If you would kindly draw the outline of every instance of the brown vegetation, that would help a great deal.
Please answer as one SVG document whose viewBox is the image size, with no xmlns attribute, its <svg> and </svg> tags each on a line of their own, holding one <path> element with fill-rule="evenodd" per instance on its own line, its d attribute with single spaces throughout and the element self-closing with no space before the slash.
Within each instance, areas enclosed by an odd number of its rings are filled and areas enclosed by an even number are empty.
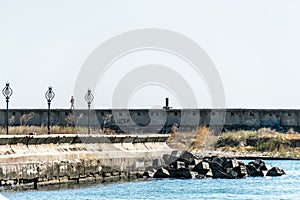
<svg viewBox="0 0 300 200">
<path fill-rule="evenodd" d="M 13 126 L 9 127 L 9 134 L 19 135 L 26 134 L 34 134 L 38 135 L 47 134 L 48 132 L 47 126 Z M 81 127 L 63 126 L 51 126 L 51 134 L 86 134 L 88 131 L 87 127 Z M 97 129 L 91 129 L 91 134 L 98 134 L 103 133 L 101 130 Z M 4 127 L 0 127 L 0 134 L 2 135 L 6 134 L 6 130 Z"/>
<path fill-rule="evenodd" d="M 168 144 L 173 148 L 184 150 L 195 150 L 208 149 L 212 148 L 217 140 L 217 138 L 210 129 L 204 126 L 202 126 L 197 129 L 190 132 L 173 132 L 170 137 L 167 141 Z"/>
</svg>

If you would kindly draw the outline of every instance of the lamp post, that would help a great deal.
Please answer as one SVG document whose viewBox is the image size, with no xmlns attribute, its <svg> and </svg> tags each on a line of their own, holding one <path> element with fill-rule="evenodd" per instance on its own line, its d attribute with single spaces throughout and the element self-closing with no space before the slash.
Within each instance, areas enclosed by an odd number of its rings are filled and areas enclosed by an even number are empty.
<svg viewBox="0 0 300 200">
<path fill-rule="evenodd" d="M 9 127 L 8 123 L 9 119 L 8 121 L 8 106 L 9 100 L 12 94 L 13 94 L 13 90 L 9 87 L 9 83 L 7 82 L 5 87 L 3 88 L 2 93 L 5 96 L 6 100 L 6 135 L 8 135 L 8 125 Z"/>
<path fill-rule="evenodd" d="M 91 89 L 88 89 L 88 90 L 85 96 L 84 97 L 84 98 L 88 105 L 88 134 L 90 134 L 90 107 L 92 100 L 93 102 L 94 97 L 91 91 Z"/>
<path fill-rule="evenodd" d="M 53 91 L 51 86 L 49 86 L 48 90 L 45 94 L 45 98 L 47 99 L 48 105 L 48 123 L 47 127 L 48 131 L 48 134 L 50 134 L 50 106 L 51 102 L 55 96 L 55 93 Z"/>
</svg>

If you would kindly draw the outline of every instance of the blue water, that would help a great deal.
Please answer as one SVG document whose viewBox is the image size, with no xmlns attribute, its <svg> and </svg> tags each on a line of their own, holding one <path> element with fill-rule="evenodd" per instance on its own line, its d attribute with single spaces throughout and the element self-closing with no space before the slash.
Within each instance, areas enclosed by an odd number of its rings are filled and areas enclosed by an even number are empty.
<svg viewBox="0 0 300 200">
<path fill-rule="evenodd" d="M 147 181 L 123 183 L 103 185 L 98 185 L 76 189 L 57 190 L 45 191 L 33 191 L 15 192 L 1 193 L 6 197 L 10 199 L 45 199 L 49 200 L 60 199 L 84 199 L 88 200 L 101 199 L 256 199 L 261 198 L 265 200 L 268 199 L 300 199 L 300 161 L 271 161 L 267 160 L 266 163 L 272 166 L 277 166 L 284 169 L 287 175 L 279 177 L 259 177 L 253 178 L 249 177 L 245 179 L 159 179 Z"/>
</svg>

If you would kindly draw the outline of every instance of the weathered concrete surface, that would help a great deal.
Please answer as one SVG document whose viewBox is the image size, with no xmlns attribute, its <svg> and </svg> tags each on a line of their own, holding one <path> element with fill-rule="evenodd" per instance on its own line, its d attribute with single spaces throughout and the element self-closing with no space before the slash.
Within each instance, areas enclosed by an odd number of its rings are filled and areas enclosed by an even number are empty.
<svg viewBox="0 0 300 200">
<path fill-rule="evenodd" d="M 121 135 L 117 136 L 97 135 L 36 135 L 24 136 L 16 135 L 0 136 L 0 189 L 13 189 L 38 188 L 46 185 L 69 184 L 76 184 L 86 182 L 96 182 L 114 179 L 141 178 L 145 168 L 163 162 L 162 155 L 173 151 L 166 144 L 167 135 L 157 135 Z M 161 162 L 156 162 L 158 158 Z"/>
<path fill-rule="evenodd" d="M 175 122 L 180 126 L 179 131 L 188 131 L 196 128 L 200 125 L 224 128 L 223 130 L 238 129 L 256 129 L 264 127 L 269 127 L 278 130 L 285 131 L 291 128 L 300 131 L 300 110 L 296 109 L 172 109 L 168 110 L 158 109 L 135 109 L 131 110 L 123 109 L 104 109 L 98 110 L 91 110 L 90 121 L 92 127 L 98 129 L 109 128 L 119 132 L 125 131 L 119 127 L 124 125 L 127 133 L 132 132 L 154 133 L 167 131 Z M 29 125 L 47 125 L 47 109 L 9 109 L 9 120 L 10 126 Z M 76 110 L 72 111 L 67 109 L 53 109 L 51 112 L 51 125 L 70 126 L 74 125 L 79 126 L 87 126 L 87 110 Z M 5 110 L 0 110 L 0 126 L 5 124 Z"/>
</svg>

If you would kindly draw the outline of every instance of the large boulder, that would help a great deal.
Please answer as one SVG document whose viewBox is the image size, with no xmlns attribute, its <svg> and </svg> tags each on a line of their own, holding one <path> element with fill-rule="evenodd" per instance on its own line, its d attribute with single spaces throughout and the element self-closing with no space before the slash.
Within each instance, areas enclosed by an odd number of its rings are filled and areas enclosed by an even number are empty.
<svg viewBox="0 0 300 200">
<path fill-rule="evenodd" d="M 247 171 L 250 177 L 251 176 L 256 177 L 259 176 L 263 176 L 263 173 L 258 170 L 255 166 L 254 164 L 250 164 L 246 165 L 246 167 Z"/>
<path fill-rule="evenodd" d="M 271 166 L 266 164 L 265 161 L 264 161 L 261 159 L 256 159 L 255 161 L 249 162 L 248 166 L 249 165 L 253 165 L 257 168 L 258 172 L 258 175 L 256 176 L 266 176 L 267 172 L 272 168 Z"/>
<path fill-rule="evenodd" d="M 170 173 L 169 173 L 168 169 L 164 168 L 166 167 L 162 167 L 160 168 L 154 173 L 153 177 L 156 178 L 169 178 L 170 177 Z"/>
<path fill-rule="evenodd" d="M 267 172 L 266 176 L 281 176 L 285 174 L 284 170 L 281 169 L 277 167 L 274 167 L 272 168 Z"/>
<path fill-rule="evenodd" d="M 234 168 L 233 167 L 233 171 L 237 172 L 238 176 L 236 177 L 241 178 L 243 178 L 248 176 L 247 170 L 245 166 L 246 165 L 240 165 L 238 166 Z"/>
<path fill-rule="evenodd" d="M 213 172 L 216 171 L 222 171 L 223 169 L 224 158 L 218 157 L 219 156 L 215 157 L 211 160 L 210 166 Z"/>
<path fill-rule="evenodd" d="M 178 160 L 183 162 L 187 165 L 185 166 L 190 165 L 196 164 L 195 163 L 195 157 L 191 152 L 187 151 L 182 151 L 182 152 L 179 157 Z"/>
<path fill-rule="evenodd" d="M 254 161 L 252 161 L 248 163 L 249 165 L 252 164 L 253 165 L 258 169 L 264 166 L 265 164 L 265 162 L 261 159 L 257 159 Z"/>
<path fill-rule="evenodd" d="M 193 178 L 193 174 L 192 174 L 191 170 L 190 170 L 186 168 L 179 168 L 181 169 L 177 169 L 175 172 L 175 177 L 173 178 Z"/>
<path fill-rule="evenodd" d="M 233 159 L 226 159 L 224 163 L 224 169 L 231 168 L 231 169 L 239 166 L 238 160 L 235 158 L 231 158 Z"/>
<path fill-rule="evenodd" d="M 228 177 L 227 173 L 226 173 L 222 171 L 216 170 L 217 171 L 213 171 L 213 178 L 223 178 L 221 179 L 225 178 L 229 178 Z"/>
<path fill-rule="evenodd" d="M 227 172 L 227 178 L 233 179 L 238 178 L 239 178 L 239 174 L 235 171 L 233 170 L 231 170 Z"/>
<path fill-rule="evenodd" d="M 211 172 L 210 164 L 209 163 L 205 161 L 201 161 L 200 163 L 195 166 L 192 170 L 193 171 L 198 172 L 200 174 L 205 175 L 209 172 Z"/>
<path fill-rule="evenodd" d="M 181 161 L 176 161 L 172 163 L 169 165 L 169 166 L 176 169 L 185 168 L 186 168 L 186 163 L 185 163 Z"/>
<path fill-rule="evenodd" d="M 164 161 L 166 165 L 168 165 L 172 163 L 177 161 L 181 153 L 182 152 L 178 150 L 174 150 L 170 153 L 172 154 L 164 154 L 162 158 Z"/>
</svg>

